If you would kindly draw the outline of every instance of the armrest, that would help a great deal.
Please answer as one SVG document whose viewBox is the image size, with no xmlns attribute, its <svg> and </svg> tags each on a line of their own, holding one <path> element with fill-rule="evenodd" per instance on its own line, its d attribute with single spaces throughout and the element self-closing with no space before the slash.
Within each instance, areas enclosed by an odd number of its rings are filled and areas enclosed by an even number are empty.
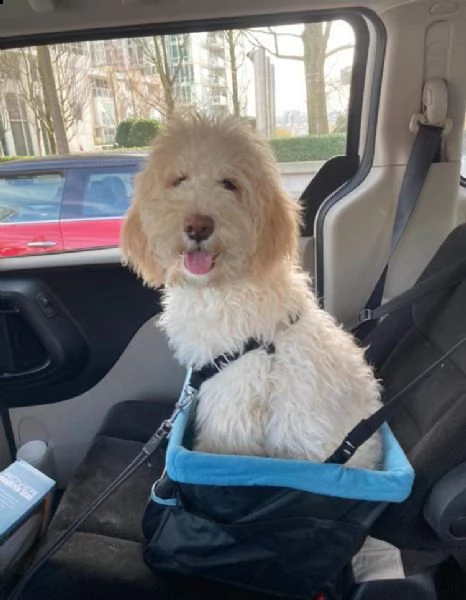
<svg viewBox="0 0 466 600">
<path fill-rule="evenodd" d="M 461 463 L 437 482 L 431 491 L 424 506 L 424 516 L 426 520 L 433 529 L 442 540 L 448 542 L 464 542 L 466 545 L 466 463 Z"/>
</svg>

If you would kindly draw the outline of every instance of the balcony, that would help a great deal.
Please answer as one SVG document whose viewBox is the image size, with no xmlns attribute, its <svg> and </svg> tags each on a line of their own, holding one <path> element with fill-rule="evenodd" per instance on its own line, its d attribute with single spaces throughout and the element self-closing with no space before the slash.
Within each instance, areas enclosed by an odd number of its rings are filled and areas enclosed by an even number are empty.
<svg viewBox="0 0 466 600">
<path fill-rule="evenodd" d="M 218 89 L 222 89 L 226 88 L 226 80 L 223 78 L 211 78 L 210 80 L 210 84 L 212 88 Z"/>
</svg>

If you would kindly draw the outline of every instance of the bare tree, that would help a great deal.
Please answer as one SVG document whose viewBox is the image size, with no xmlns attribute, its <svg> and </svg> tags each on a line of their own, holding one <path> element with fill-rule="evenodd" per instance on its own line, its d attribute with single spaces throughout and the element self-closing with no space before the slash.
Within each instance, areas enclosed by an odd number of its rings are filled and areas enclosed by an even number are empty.
<svg viewBox="0 0 466 600">
<path fill-rule="evenodd" d="M 12 92 L 18 95 L 21 100 L 26 104 L 34 116 L 34 121 L 39 148 L 42 148 L 42 137 L 48 148 L 55 152 L 55 142 L 53 125 L 50 114 L 45 108 L 42 95 L 42 88 L 37 63 L 37 57 L 34 48 L 24 48 L 26 49 L 5 50 L 0 55 L 0 78 L 3 90 L 7 89 L 8 83 Z"/>
<path fill-rule="evenodd" d="M 43 90 L 46 109 L 49 113 L 52 121 L 55 135 L 56 147 L 59 154 L 69 154 L 69 147 L 63 115 L 57 88 L 50 50 L 49 46 L 38 46 L 37 51 L 38 67 Z"/>
<path fill-rule="evenodd" d="M 89 60 L 85 53 L 79 53 L 79 46 L 71 44 L 59 44 L 50 47 L 51 51 L 51 57 L 56 87 L 64 125 L 68 139 L 72 139 L 76 135 L 79 122 L 83 119 L 83 113 L 89 102 L 91 93 L 92 81 L 89 75 Z"/>
<path fill-rule="evenodd" d="M 0 105 L 0 154 L 3 156 L 9 156 L 9 150 L 6 137 L 7 130 L 7 116 L 6 111 Z"/>
<path fill-rule="evenodd" d="M 149 64 L 153 65 L 155 73 L 159 76 L 162 90 L 162 99 L 157 96 L 146 99 L 148 105 L 156 110 L 165 118 L 169 117 L 174 111 L 178 104 L 184 104 L 183 99 L 179 97 L 179 86 L 177 86 L 182 67 L 187 65 L 186 55 L 189 43 L 189 34 L 177 35 L 177 56 L 175 60 L 169 53 L 169 36 L 154 36 L 144 41 L 144 53 Z"/>
<path fill-rule="evenodd" d="M 325 74 L 325 63 L 329 57 L 345 50 L 353 49 L 353 44 L 345 44 L 329 50 L 328 45 L 332 27 L 332 22 L 305 23 L 301 34 L 289 33 L 282 33 L 270 28 L 266 30 L 249 30 L 246 35 L 253 45 L 266 48 L 269 53 L 278 58 L 304 62 L 307 114 L 309 134 L 319 134 L 328 133 L 329 128 L 328 121 Z M 302 53 L 296 54 L 288 54 L 281 51 L 280 39 L 285 37 L 299 39 L 302 43 Z M 272 44 L 265 44 L 258 38 L 258 34 L 267 34 Z"/>
<path fill-rule="evenodd" d="M 80 75 L 70 70 L 66 75 L 68 80 L 66 88 L 61 89 L 61 95 L 57 87 L 57 82 L 61 81 L 60 77 L 56 77 L 51 51 L 47 45 L 35 48 L 27 48 L 2 52 L 0 58 L 0 78 L 11 83 L 13 92 L 28 106 L 33 116 L 39 148 L 41 152 L 44 140 L 45 145 L 50 152 L 68 153 L 69 149 L 62 105 L 62 98 L 65 102 L 64 107 L 68 108 L 70 102 L 65 101 L 73 96 L 68 90 L 74 86 L 74 78 Z"/>
<path fill-rule="evenodd" d="M 227 89 L 231 99 L 232 108 L 234 115 L 240 117 L 247 102 L 247 82 L 241 81 L 240 73 L 242 72 L 247 56 L 244 45 L 246 38 L 243 30 L 228 30 L 224 32 L 227 54 L 227 68 L 229 69 L 231 77 L 231 89 Z"/>
<path fill-rule="evenodd" d="M 124 105 L 120 109 L 120 121 L 131 117 L 137 119 L 146 119 L 150 117 L 152 108 L 160 112 L 159 108 L 163 108 L 160 81 L 157 75 L 153 73 L 149 73 L 144 65 L 136 65 L 128 63 L 122 73 L 124 91 L 123 89 Z"/>
<path fill-rule="evenodd" d="M 9 150 L 6 137 L 6 134 L 8 130 L 8 116 L 7 111 L 3 104 L 2 104 L 0 100 L 0 156 L 9 156 Z M 0 65 L 0 89 L 5 90 L 6 86 L 7 79 L 5 73 L 1 69 Z"/>
</svg>

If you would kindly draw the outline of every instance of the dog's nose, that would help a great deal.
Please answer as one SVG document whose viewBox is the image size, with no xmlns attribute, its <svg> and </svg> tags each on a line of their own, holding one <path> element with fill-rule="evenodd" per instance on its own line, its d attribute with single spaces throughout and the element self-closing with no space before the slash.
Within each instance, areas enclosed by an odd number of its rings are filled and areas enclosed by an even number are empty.
<svg viewBox="0 0 466 600">
<path fill-rule="evenodd" d="M 184 226 L 184 230 L 189 239 L 196 241 L 198 243 L 208 239 L 212 234 L 214 230 L 214 222 L 211 217 L 203 215 L 193 215 L 186 219 Z"/>
</svg>

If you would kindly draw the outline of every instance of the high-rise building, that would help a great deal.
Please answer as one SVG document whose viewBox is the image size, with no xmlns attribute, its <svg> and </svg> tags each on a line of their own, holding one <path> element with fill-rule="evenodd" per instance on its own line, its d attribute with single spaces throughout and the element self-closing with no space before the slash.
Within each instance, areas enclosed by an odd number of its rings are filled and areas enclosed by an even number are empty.
<svg viewBox="0 0 466 600">
<path fill-rule="evenodd" d="M 265 49 L 262 47 L 249 51 L 248 56 L 254 65 L 254 80 L 256 115 L 256 129 L 268 137 L 274 137 L 276 129 L 275 84 L 275 68 L 270 59 Z"/>
<path fill-rule="evenodd" d="M 218 115 L 241 111 L 238 89 L 243 84 L 237 71 L 233 82 L 231 59 L 231 38 L 227 44 L 227 31 L 185 34 L 174 34 L 158 37 L 106 40 L 50 46 L 59 98 L 66 115 L 68 137 L 71 151 L 88 150 L 114 144 L 118 124 L 127 119 L 163 119 L 176 108 L 193 107 Z M 46 129 L 41 120 L 45 113 L 43 91 L 38 72 L 36 51 L 32 48 L 26 54 L 22 51 L 3 51 L 0 66 L 0 152 L 15 155 L 39 155 L 53 151 Z M 244 51 L 240 36 L 235 35 L 235 62 Z M 27 95 L 32 88 L 35 93 Z"/>
</svg>

